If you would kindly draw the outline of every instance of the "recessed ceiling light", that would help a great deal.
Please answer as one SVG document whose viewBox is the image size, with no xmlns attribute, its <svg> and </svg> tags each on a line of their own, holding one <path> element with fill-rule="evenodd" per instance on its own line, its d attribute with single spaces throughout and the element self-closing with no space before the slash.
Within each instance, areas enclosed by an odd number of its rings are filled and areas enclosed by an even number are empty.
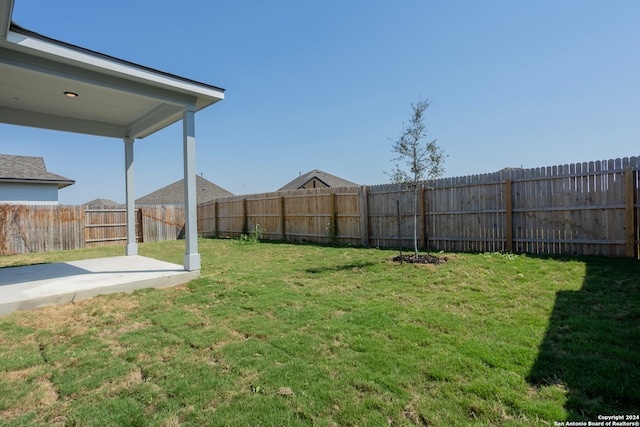
<svg viewBox="0 0 640 427">
<path fill-rule="evenodd" d="M 64 94 L 66 96 L 72 98 L 78 97 L 78 94 L 73 92 L 65 91 Z"/>
</svg>

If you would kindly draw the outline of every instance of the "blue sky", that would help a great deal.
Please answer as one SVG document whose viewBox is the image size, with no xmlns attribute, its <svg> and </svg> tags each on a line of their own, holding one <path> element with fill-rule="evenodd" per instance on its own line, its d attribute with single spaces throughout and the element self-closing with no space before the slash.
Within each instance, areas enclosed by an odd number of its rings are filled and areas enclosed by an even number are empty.
<svg viewBox="0 0 640 427">
<path fill-rule="evenodd" d="M 413 0 L 387 1 L 365 0 L 285 1 L 232 0 L 144 1 L 16 0 L 13 18 L 21 26 L 59 40 L 226 89 L 225 100 L 196 114 L 197 169 L 204 177 L 237 195 L 274 191 L 302 173 L 317 168 L 360 184 L 384 184 L 393 165 L 390 139 L 397 136 L 418 98 L 432 100 L 426 119 L 430 139 L 436 139 L 446 152 L 445 177 L 494 172 L 505 167 L 536 167 L 640 155 L 640 2 L 635 0 L 441 1 Z M 44 157 L 49 171 L 74 179 L 77 183 L 60 191 L 60 203 L 77 205 L 99 197 L 124 202 L 124 144 L 119 140 L 1 125 L 0 153 Z M 181 122 L 135 143 L 135 198 L 182 179 L 182 137 Z"/>
</svg>

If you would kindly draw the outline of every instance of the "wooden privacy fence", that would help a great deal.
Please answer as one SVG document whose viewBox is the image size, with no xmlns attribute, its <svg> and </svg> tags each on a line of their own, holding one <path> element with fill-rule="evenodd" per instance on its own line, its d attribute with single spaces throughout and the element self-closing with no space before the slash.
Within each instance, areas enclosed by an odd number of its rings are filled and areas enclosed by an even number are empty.
<svg viewBox="0 0 640 427">
<path fill-rule="evenodd" d="M 531 169 L 508 169 L 496 173 L 436 180 L 418 188 L 418 231 L 421 247 L 429 246 L 433 250 L 458 251 L 508 251 L 538 254 L 556 254 L 622 256 L 638 258 L 640 207 L 639 203 L 640 158 L 628 158 Z M 343 188 L 322 188 L 230 197 L 198 205 L 198 227 L 200 235 L 232 237 L 251 233 L 258 224 L 263 238 L 276 240 L 345 243 L 384 247 L 413 246 L 413 192 L 397 184 Z"/>
<path fill-rule="evenodd" d="M 40 252 L 126 244 L 126 210 L 123 206 L 112 207 L 58 206 L 4 205 L 0 204 L 0 254 Z M 184 235 L 184 208 L 179 205 L 142 205 L 136 208 L 136 236 L 138 242 L 151 242 L 165 240 L 174 240 Z"/>
<path fill-rule="evenodd" d="M 639 178 L 640 158 L 628 158 L 531 169 L 511 169 L 492 174 L 446 179 L 433 182 L 429 191 L 427 205 L 431 246 L 444 250 L 481 251 L 499 250 L 540 254 L 576 254 L 638 257 Z"/>
<path fill-rule="evenodd" d="M 332 241 L 348 243 L 360 243 L 359 216 L 359 188 L 321 188 L 305 190 L 296 190 L 245 196 L 236 196 L 198 205 L 198 229 L 200 234 L 207 236 L 231 237 L 252 233 L 258 225 L 263 238 L 274 240 L 321 242 Z"/>
<path fill-rule="evenodd" d="M 40 206 L 18 205 L 0 205 L 0 254 L 39 252 L 74 249 L 84 247 L 84 234 L 83 229 L 84 219 L 84 206 Z"/>
<path fill-rule="evenodd" d="M 143 242 L 152 242 L 170 240 L 174 240 L 184 238 L 185 228 L 185 217 L 183 205 L 138 205 L 141 213 L 141 233 Z"/>
<path fill-rule="evenodd" d="M 418 189 L 418 233 L 421 247 L 449 251 L 508 251 L 541 254 L 574 254 L 639 257 L 640 179 L 640 158 L 628 158 L 531 169 L 511 169 L 489 174 L 436 180 Z M 413 193 L 397 184 L 340 188 L 322 188 L 230 197 L 198 205 L 198 231 L 205 236 L 235 237 L 253 232 L 257 226 L 263 238 L 288 241 L 330 242 L 382 247 L 413 246 Z M 0 254 L 73 249 L 89 246 L 123 244 L 127 241 L 123 207 L 90 209 L 82 206 L 46 206 L 0 205 Z M 138 209 L 136 231 L 139 242 L 179 239 L 184 233 L 184 211 L 182 205 L 140 205 Z"/>
<path fill-rule="evenodd" d="M 105 208 L 88 208 L 84 209 L 84 247 L 108 246 L 125 244 L 127 239 L 127 229 L 126 208 L 103 207 Z M 136 237 L 136 241 L 143 241 L 141 230 L 142 218 L 141 209 L 135 209 Z"/>
</svg>

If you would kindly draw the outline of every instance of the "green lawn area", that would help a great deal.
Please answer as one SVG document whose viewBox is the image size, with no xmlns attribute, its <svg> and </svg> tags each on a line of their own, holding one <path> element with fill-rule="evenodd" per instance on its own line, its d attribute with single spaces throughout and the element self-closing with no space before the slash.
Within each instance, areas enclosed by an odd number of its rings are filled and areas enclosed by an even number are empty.
<svg viewBox="0 0 640 427">
<path fill-rule="evenodd" d="M 604 258 L 549 258 L 507 254 L 445 254 L 449 260 L 440 266 L 397 265 L 388 261 L 396 252 L 368 249 L 202 239 L 199 246 L 203 264 L 201 279 L 176 288 L 103 296 L 77 303 L 0 316 L 0 425 L 141 426 L 385 426 L 548 425 L 567 420 L 597 420 L 597 415 L 640 414 L 640 261 Z M 122 247 L 0 257 L 0 267 L 123 254 Z M 141 255 L 182 264 L 184 241 L 140 244 Z"/>
</svg>

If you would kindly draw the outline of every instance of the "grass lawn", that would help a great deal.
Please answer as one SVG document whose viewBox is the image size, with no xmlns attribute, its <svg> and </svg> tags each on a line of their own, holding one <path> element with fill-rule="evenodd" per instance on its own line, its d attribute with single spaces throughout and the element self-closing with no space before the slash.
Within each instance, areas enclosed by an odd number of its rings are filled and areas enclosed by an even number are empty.
<svg viewBox="0 0 640 427">
<path fill-rule="evenodd" d="M 396 252 L 367 249 L 202 239 L 200 245 L 203 265 L 201 278 L 181 287 L 104 296 L 71 304 L 0 316 L 0 425 L 163 426 L 196 425 L 227 426 L 362 426 L 550 425 L 565 420 L 597 420 L 597 415 L 640 414 L 640 261 L 600 258 L 557 259 L 506 254 L 447 254 L 450 260 L 439 266 L 398 265 L 388 262 Z M 122 254 L 122 247 L 0 257 L 0 267 Z M 141 255 L 182 264 L 184 242 L 165 242 L 139 245 Z"/>
</svg>

